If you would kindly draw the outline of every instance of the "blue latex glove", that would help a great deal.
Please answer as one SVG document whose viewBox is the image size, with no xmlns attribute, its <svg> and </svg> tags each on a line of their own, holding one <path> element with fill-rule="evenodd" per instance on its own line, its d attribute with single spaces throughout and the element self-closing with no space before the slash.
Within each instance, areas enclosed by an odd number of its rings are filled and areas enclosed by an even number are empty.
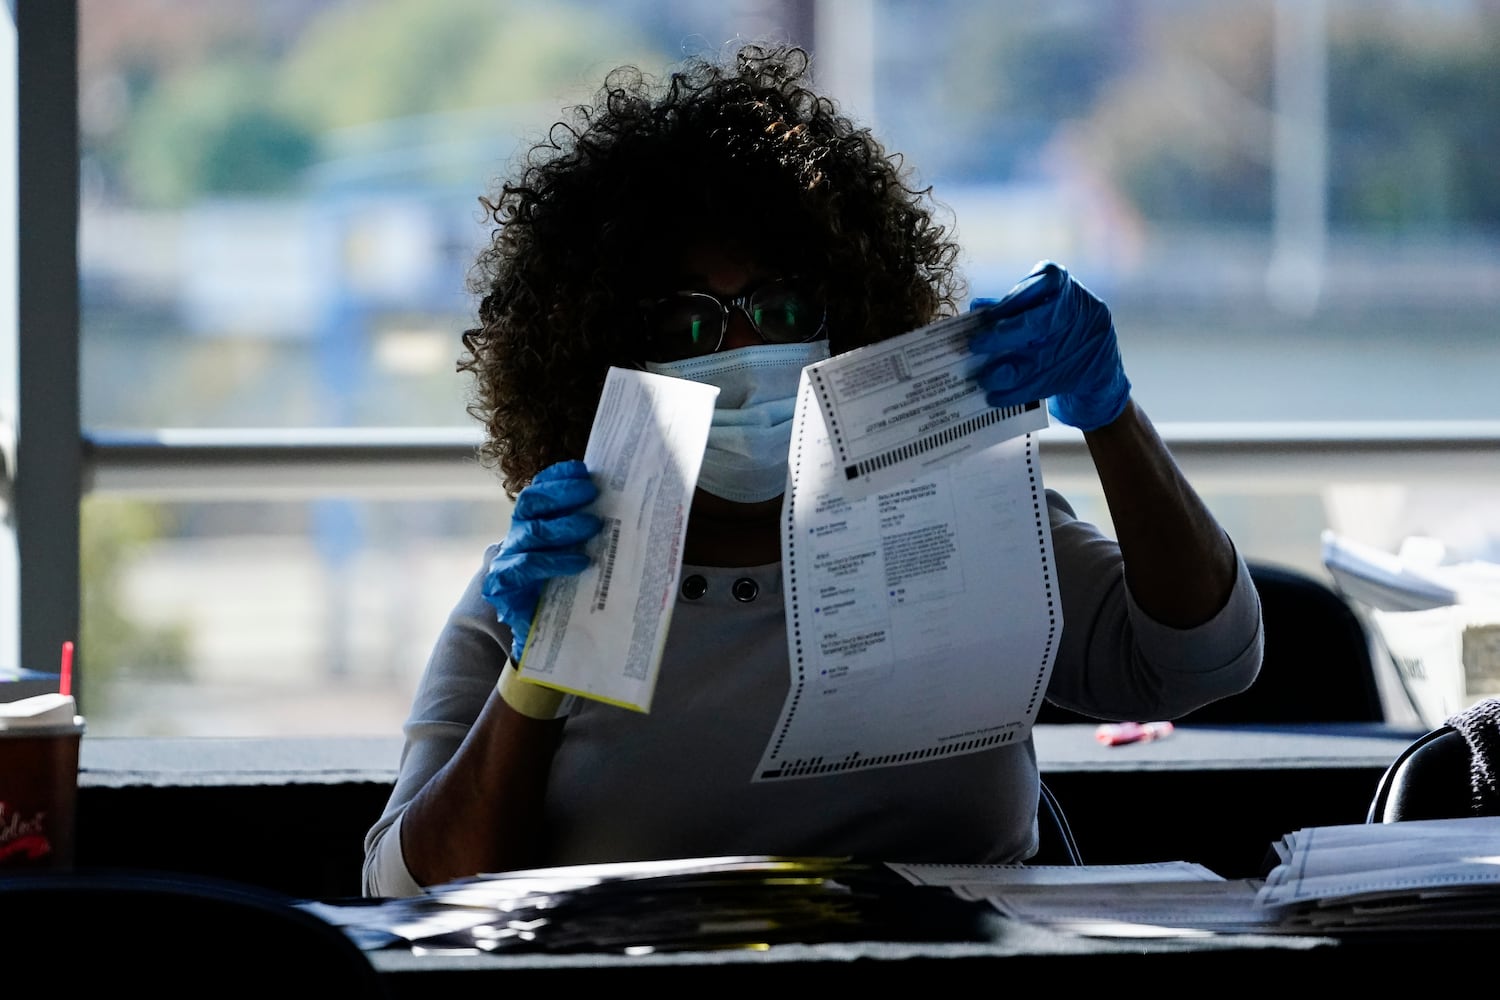
<svg viewBox="0 0 1500 1000">
<path fill-rule="evenodd" d="M 1017 405 L 1046 397 L 1050 413 L 1059 421 L 1088 432 L 1116 420 L 1127 404 L 1131 387 L 1123 369 L 1109 308 L 1058 264 L 1043 260 L 1001 300 L 976 298 L 970 302 L 971 309 L 993 307 L 994 322 L 970 338 L 970 349 L 985 359 L 977 377 L 991 406 Z"/>
<path fill-rule="evenodd" d="M 597 516 L 580 510 L 599 496 L 583 462 L 572 460 L 560 462 L 541 470 L 516 498 L 510 530 L 490 564 L 482 589 L 484 598 L 496 609 L 499 620 L 509 626 L 512 634 L 511 656 L 519 664 L 544 582 L 551 578 L 581 573 L 591 563 L 581 546 L 600 531 L 603 523 Z"/>
</svg>

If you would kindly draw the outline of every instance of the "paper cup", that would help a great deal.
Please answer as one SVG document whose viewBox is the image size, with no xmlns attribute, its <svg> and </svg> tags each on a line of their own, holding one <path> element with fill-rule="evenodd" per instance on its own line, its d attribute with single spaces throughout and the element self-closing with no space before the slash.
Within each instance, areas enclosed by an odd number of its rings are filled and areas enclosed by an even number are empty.
<svg viewBox="0 0 1500 1000">
<path fill-rule="evenodd" d="M 0 704 L 0 872 L 21 869 L 70 870 L 74 862 L 79 752 L 85 725 L 71 696 L 51 694 Z"/>
</svg>

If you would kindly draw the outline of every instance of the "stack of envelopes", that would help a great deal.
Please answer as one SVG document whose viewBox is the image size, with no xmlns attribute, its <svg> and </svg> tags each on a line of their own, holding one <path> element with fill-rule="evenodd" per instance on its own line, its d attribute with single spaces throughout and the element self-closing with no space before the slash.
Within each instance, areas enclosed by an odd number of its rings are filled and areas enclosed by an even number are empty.
<svg viewBox="0 0 1500 1000">
<path fill-rule="evenodd" d="M 396 946 L 428 950 L 641 953 L 732 948 L 757 949 L 780 943 L 842 941 L 982 941 L 984 907 L 960 899 L 945 889 L 910 885 L 887 868 L 843 859 L 754 856 L 575 866 L 501 873 L 457 880 L 432 888 L 425 895 L 344 907 L 333 917 L 367 949 Z"/>
</svg>

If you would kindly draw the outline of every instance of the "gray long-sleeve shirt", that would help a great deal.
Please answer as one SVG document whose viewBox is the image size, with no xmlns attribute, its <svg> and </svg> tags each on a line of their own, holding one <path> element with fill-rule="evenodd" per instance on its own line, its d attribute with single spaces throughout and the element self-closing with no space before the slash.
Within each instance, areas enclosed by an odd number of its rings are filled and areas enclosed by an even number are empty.
<svg viewBox="0 0 1500 1000">
<path fill-rule="evenodd" d="M 1031 738 L 981 751 L 912 764 L 776 782 L 751 782 L 786 696 L 790 680 L 780 564 L 745 568 L 684 567 L 683 579 L 696 575 L 708 583 L 701 598 L 678 597 L 649 715 L 580 698 L 568 717 L 551 772 L 545 804 L 545 865 L 731 855 L 848 856 L 871 860 L 1009 864 L 1029 857 L 1037 847 L 1038 770 Z M 1136 606 L 1125 584 L 1118 546 L 1048 490 L 1049 512 L 1064 626 L 1047 697 L 1077 711 L 1117 720 L 1170 719 L 1248 687 L 1259 670 L 1263 642 L 1258 597 L 1242 558 L 1231 598 L 1212 620 L 1188 630 L 1156 624 Z M 399 821 L 415 793 L 451 758 L 494 689 L 510 638 L 480 590 L 496 546 L 490 546 L 440 636 L 413 699 L 396 784 L 385 810 L 366 836 L 363 890 L 367 896 L 407 896 L 421 891 L 404 864 Z M 736 601 L 729 587 L 744 577 L 758 583 L 756 600 Z"/>
</svg>

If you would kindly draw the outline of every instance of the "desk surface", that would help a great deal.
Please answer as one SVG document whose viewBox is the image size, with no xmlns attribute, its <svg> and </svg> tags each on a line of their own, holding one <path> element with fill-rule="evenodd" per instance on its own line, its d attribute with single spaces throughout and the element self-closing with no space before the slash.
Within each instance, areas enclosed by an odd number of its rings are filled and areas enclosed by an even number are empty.
<svg viewBox="0 0 1500 1000">
<path fill-rule="evenodd" d="M 363 837 L 383 808 L 397 769 L 401 738 L 121 738 L 85 736 L 81 747 L 79 861 L 86 865 L 150 867 L 202 872 L 268 886 L 297 896 L 330 897 L 358 894 Z M 1229 878 L 1259 873 L 1269 843 L 1297 827 L 1362 820 L 1377 779 L 1389 762 L 1419 734 L 1409 729 L 1368 725 L 1183 727 L 1161 742 L 1109 747 L 1096 743 L 1091 724 L 1037 726 L 1035 737 L 1042 773 L 1062 803 L 1087 861 L 1098 864 L 1182 859 L 1199 862 Z M 287 817 L 295 817 L 297 837 L 284 836 Z"/>
<path fill-rule="evenodd" d="M 1286 768 L 1383 768 L 1423 730 L 1369 723 L 1305 725 L 1179 726 L 1173 736 L 1160 741 L 1108 747 L 1094 740 L 1092 724 L 1037 725 L 1034 734 L 1039 763 L 1044 773 L 1135 771 L 1193 771 Z M 299 783 L 394 782 L 401 745 L 400 737 L 248 738 L 137 738 L 85 736 L 80 749 L 80 784 L 84 787 L 264 785 Z"/>
<path fill-rule="evenodd" d="M 1087 724 L 1039 725 L 1033 731 L 1040 768 L 1047 773 L 1090 771 L 1196 771 L 1256 768 L 1385 768 L 1402 749 L 1425 730 L 1379 723 L 1179 725 L 1167 739 L 1114 746 L 1101 745 L 1094 737 L 1095 726 Z"/>
</svg>

